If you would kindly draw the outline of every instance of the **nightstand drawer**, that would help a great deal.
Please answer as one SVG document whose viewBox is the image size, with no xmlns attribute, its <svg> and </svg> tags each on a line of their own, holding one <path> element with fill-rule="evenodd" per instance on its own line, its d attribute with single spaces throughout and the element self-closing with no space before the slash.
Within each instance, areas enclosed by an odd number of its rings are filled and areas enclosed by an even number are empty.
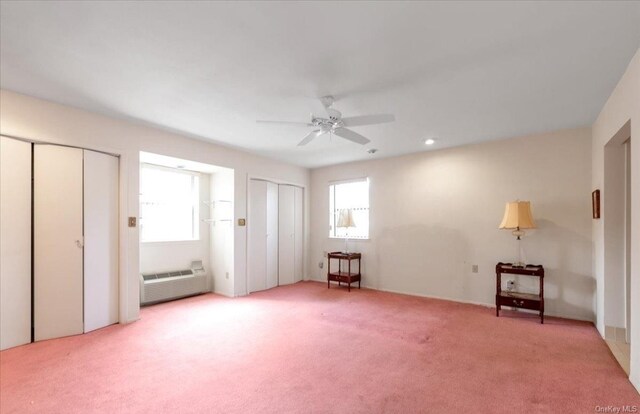
<svg viewBox="0 0 640 414">
<path fill-rule="evenodd" d="M 499 305 L 533 310 L 541 310 L 541 301 L 539 300 L 509 296 L 501 295 L 496 297 L 496 300 Z"/>
<path fill-rule="evenodd" d="M 360 280 L 360 275 L 356 274 L 348 274 L 344 272 L 339 272 L 341 273 L 333 273 L 329 274 L 329 280 L 332 281 L 336 281 L 346 283 L 358 281 Z"/>
</svg>

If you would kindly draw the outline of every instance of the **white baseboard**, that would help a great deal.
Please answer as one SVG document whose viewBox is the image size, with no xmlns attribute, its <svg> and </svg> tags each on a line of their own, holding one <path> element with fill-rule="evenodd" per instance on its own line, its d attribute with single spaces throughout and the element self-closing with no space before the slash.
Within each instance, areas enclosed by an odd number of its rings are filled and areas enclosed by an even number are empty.
<svg viewBox="0 0 640 414">
<path fill-rule="evenodd" d="M 626 343 L 626 329 L 622 327 L 605 326 L 605 332 L 604 339 L 611 341 L 617 342 L 621 342 Z"/>
<path fill-rule="evenodd" d="M 431 295 L 421 293 L 401 291 L 397 290 L 385 289 L 376 288 L 363 283 L 362 287 L 373 290 L 406 295 L 440 300 L 444 300 L 454 302 L 481 306 L 495 309 L 495 303 L 488 303 L 475 301 L 471 301 L 454 298 Z M 572 315 L 559 315 L 552 313 L 545 312 L 545 316 L 548 316 L 594 323 L 594 321 L 580 316 Z M 326 283 L 326 279 L 308 279 L 310 281 Z"/>
<path fill-rule="evenodd" d="M 383 289 L 370 286 L 363 283 L 362 287 L 367 289 L 374 290 L 391 293 L 434 299 L 443 300 L 460 303 L 470 304 L 482 306 L 490 308 L 495 308 L 495 304 L 473 301 L 469 301 L 458 299 L 454 299 L 446 297 L 431 295 L 420 293 L 388 289 Z M 309 279 L 309 281 L 325 283 L 327 282 L 326 279 Z"/>
<path fill-rule="evenodd" d="M 140 320 L 140 317 L 136 317 L 138 318 L 129 319 L 124 321 L 120 321 L 117 323 L 125 325 L 132 323 L 137 321 Z"/>
<path fill-rule="evenodd" d="M 400 294 L 404 295 L 421 297 L 460 303 L 476 305 L 491 308 L 495 308 L 495 304 L 457 299 L 452 299 L 452 298 L 426 294 L 410 292 L 396 290 L 386 289 L 379 289 L 373 288 L 369 286 L 363 286 L 369 289 L 376 290 L 386 292 Z"/>
<path fill-rule="evenodd" d="M 222 291 L 218 291 L 214 289 L 209 293 L 213 293 L 222 296 L 230 298 L 233 298 L 238 296 L 240 295 L 236 295 L 230 294 L 227 292 Z"/>
<path fill-rule="evenodd" d="M 635 388 L 640 394 L 640 376 L 636 375 L 632 372 L 630 377 L 629 378 L 630 381 Z"/>
</svg>

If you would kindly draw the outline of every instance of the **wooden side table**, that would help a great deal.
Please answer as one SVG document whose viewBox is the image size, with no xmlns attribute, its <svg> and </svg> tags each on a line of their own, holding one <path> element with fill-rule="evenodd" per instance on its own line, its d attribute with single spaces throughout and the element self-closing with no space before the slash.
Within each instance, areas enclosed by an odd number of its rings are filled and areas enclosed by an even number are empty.
<svg viewBox="0 0 640 414">
<path fill-rule="evenodd" d="M 503 263 L 501 262 L 496 265 L 496 316 L 498 316 L 502 306 L 506 306 L 539 311 L 540 321 L 542 325 L 544 322 L 544 269 L 542 265 L 532 265 L 528 264 L 523 267 L 516 267 L 509 263 Z M 501 278 L 502 274 L 509 274 L 539 277 L 539 295 L 512 291 L 502 291 L 501 286 Z"/>
<path fill-rule="evenodd" d="M 337 281 L 340 286 L 344 281 L 348 286 L 348 291 L 350 291 L 351 283 L 358 282 L 358 289 L 360 289 L 361 277 L 361 253 L 330 252 L 328 253 L 327 282 L 328 288 L 330 288 L 330 281 Z M 331 270 L 331 259 L 338 259 L 338 272 L 332 272 Z M 357 272 L 352 272 L 352 268 L 351 263 L 354 259 L 358 261 L 358 268 Z M 342 261 L 347 260 L 347 271 L 342 271 Z"/>
</svg>

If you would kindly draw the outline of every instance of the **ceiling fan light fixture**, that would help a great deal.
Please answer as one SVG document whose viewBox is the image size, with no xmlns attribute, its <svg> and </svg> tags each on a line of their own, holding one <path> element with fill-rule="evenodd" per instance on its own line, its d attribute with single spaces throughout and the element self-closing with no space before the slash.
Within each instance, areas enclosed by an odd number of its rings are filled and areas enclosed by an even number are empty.
<svg viewBox="0 0 640 414">
<path fill-rule="evenodd" d="M 395 116 L 391 114 L 383 114 L 363 115 L 351 117 L 343 117 L 341 112 L 331 107 L 334 101 L 333 96 L 325 96 L 320 98 L 320 101 L 328 118 L 315 116 L 311 113 L 311 122 L 305 122 L 276 121 L 266 120 L 257 120 L 258 123 L 313 127 L 316 129 L 305 136 L 298 144 L 298 146 L 304 146 L 314 139 L 325 134 L 329 134 L 330 138 L 334 135 L 357 144 L 364 145 L 371 141 L 362 135 L 350 129 L 350 127 L 354 127 L 381 124 L 395 121 Z"/>
</svg>

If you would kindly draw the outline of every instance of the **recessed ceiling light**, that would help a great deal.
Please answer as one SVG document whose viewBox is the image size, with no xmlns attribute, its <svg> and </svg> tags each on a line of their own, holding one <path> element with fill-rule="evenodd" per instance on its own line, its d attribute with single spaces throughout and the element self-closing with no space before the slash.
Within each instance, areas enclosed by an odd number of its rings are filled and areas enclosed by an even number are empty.
<svg viewBox="0 0 640 414">
<path fill-rule="evenodd" d="M 427 138 L 429 139 L 426 139 L 424 143 L 427 145 L 433 145 L 436 141 L 436 140 L 432 138 Z"/>
</svg>

